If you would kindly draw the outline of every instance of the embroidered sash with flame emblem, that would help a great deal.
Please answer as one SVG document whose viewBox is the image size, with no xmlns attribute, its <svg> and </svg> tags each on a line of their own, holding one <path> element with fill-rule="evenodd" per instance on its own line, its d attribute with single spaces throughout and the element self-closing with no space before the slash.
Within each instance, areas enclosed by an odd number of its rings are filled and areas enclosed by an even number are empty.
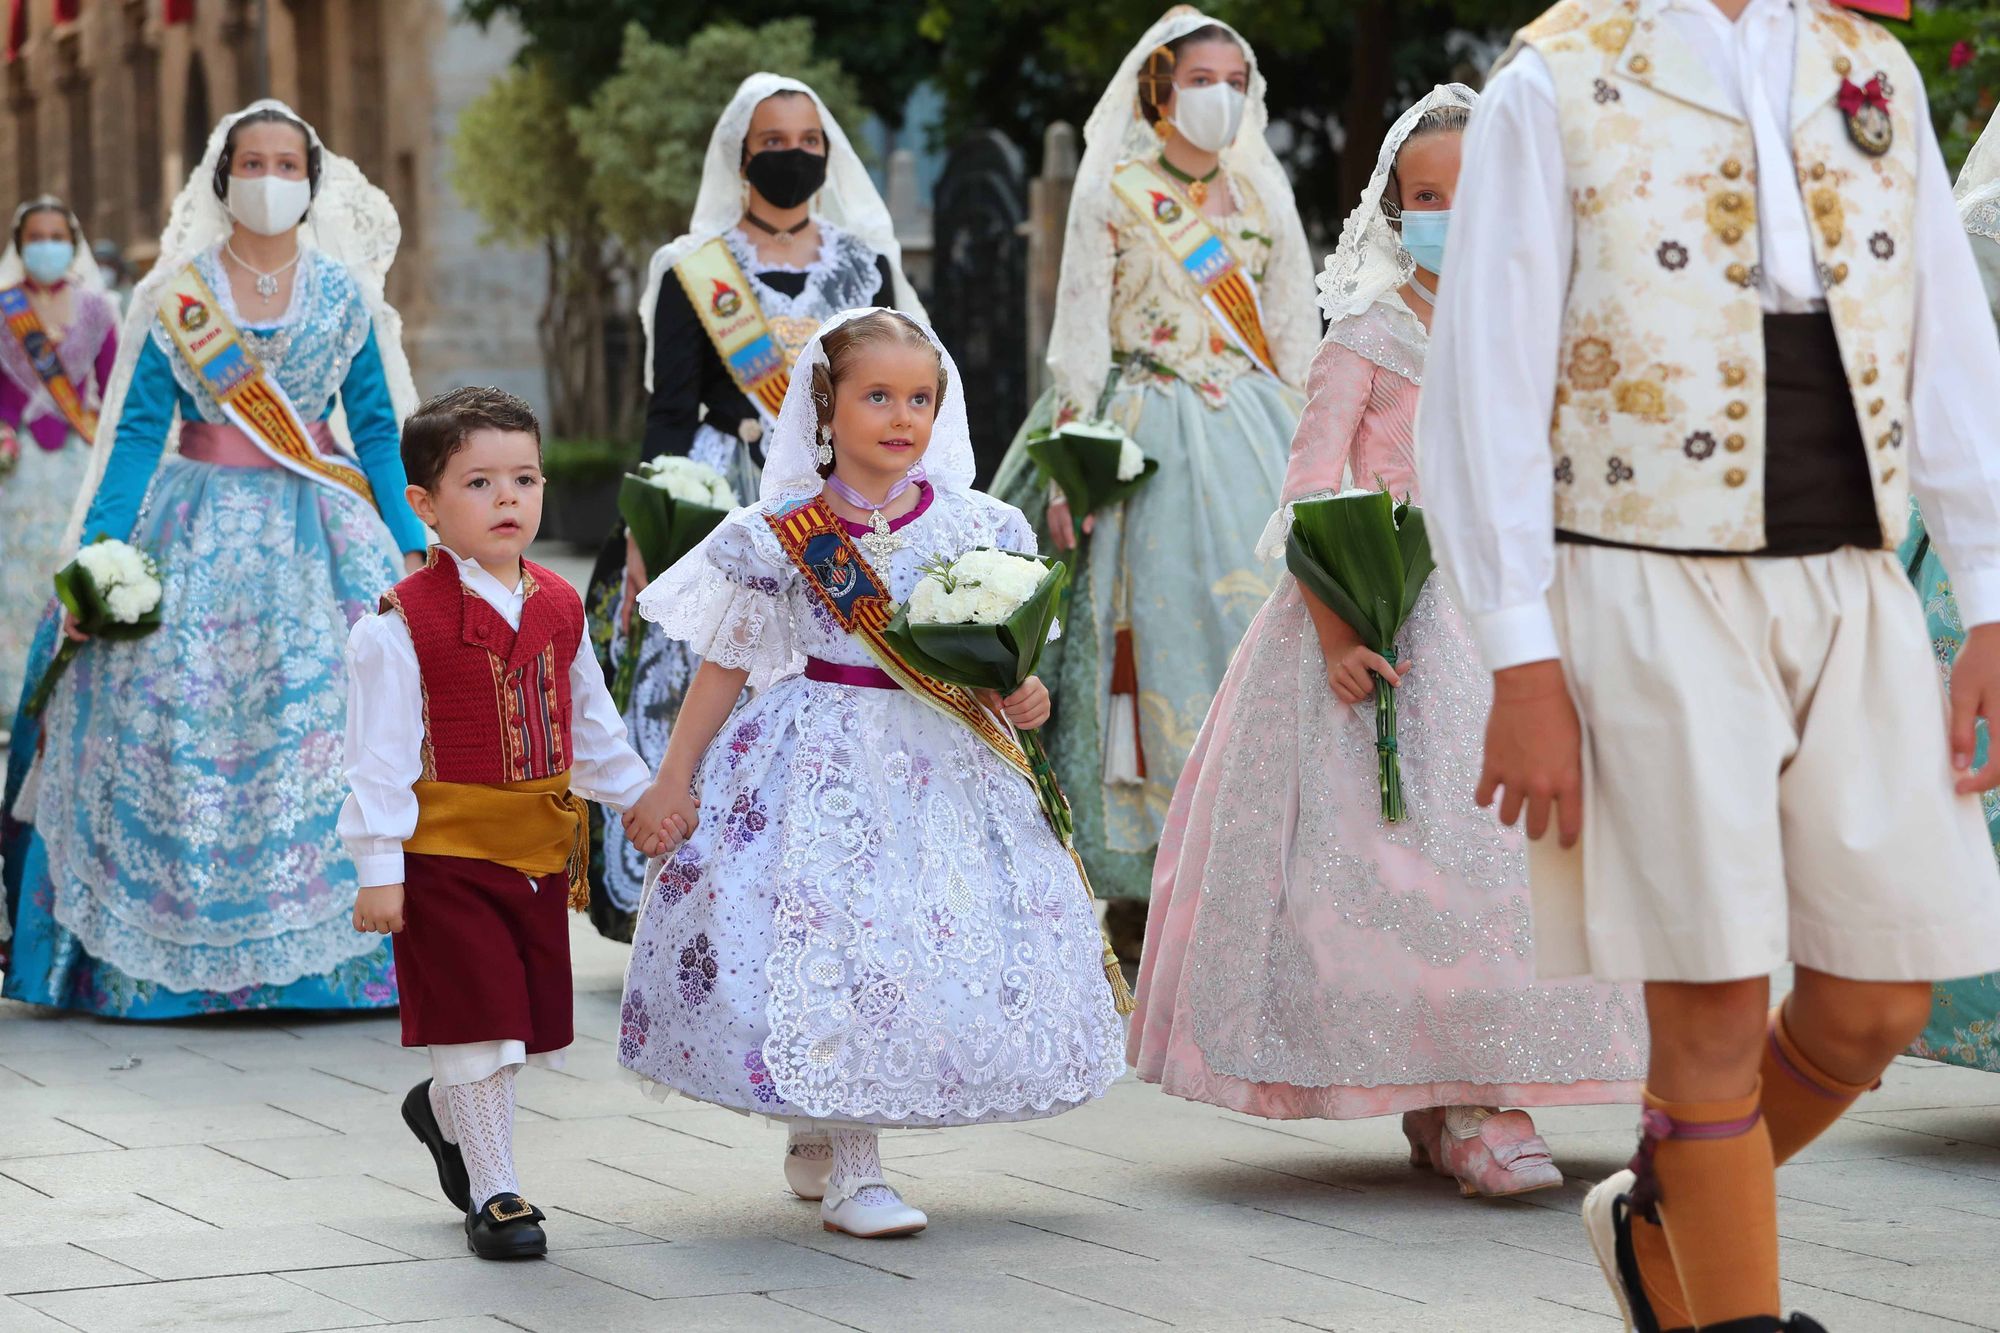
<svg viewBox="0 0 2000 1333">
<path fill-rule="evenodd" d="M 6 327 L 21 344 L 29 360 L 57 408 L 69 424 L 87 444 L 93 442 L 98 422 L 96 414 L 88 409 L 58 360 L 56 341 L 49 335 L 34 311 L 24 287 L 0 288 L 0 316 L 4 316 Z"/>
<path fill-rule="evenodd" d="M 1238 263 L 1200 212 L 1188 204 L 1173 183 L 1148 160 L 1134 160 L 1123 165 L 1113 176 L 1112 186 L 1196 283 L 1206 307 L 1230 342 L 1249 356 L 1258 368 L 1278 378 L 1261 315 L 1261 308 L 1254 280 Z"/>
<path fill-rule="evenodd" d="M 768 422 L 774 422 L 789 386 L 789 360 L 771 329 L 745 277 L 723 238 L 717 236 L 700 246 L 674 266 L 675 273 L 706 332 L 735 383 L 752 403 L 760 408 Z"/>
<path fill-rule="evenodd" d="M 157 300 L 157 315 L 185 359 L 217 401 L 227 418 L 278 465 L 322 484 L 342 488 L 373 504 L 373 492 L 364 474 L 349 461 L 321 454 L 306 423 L 279 383 L 252 356 L 199 272 L 191 264 L 164 287 Z"/>
</svg>

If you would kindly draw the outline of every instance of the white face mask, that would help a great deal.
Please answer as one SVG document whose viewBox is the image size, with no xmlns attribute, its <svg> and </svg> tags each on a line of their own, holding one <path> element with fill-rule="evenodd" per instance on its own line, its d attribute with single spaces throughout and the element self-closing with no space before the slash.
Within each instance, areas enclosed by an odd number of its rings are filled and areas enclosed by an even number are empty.
<svg viewBox="0 0 2000 1333">
<path fill-rule="evenodd" d="M 229 181 L 227 207 L 233 218 L 252 231 L 264 236 L 276 236 L 293 228 L 303 219 L 311 202 L 311 187 L 309 181 L 265 175 L 257 177 L 231 177 Z"/>
<path fill-rule="evenodd" d="M 1220 152 L 1233 142 L 1246 111 L 1247 95 L 1225 83 L 1197 87 L 1183 87 L 1175 89 L 1174 112 L 1170 119 L 1175 129 L 1194 147 L 1211 152 Z"/>
</svg>

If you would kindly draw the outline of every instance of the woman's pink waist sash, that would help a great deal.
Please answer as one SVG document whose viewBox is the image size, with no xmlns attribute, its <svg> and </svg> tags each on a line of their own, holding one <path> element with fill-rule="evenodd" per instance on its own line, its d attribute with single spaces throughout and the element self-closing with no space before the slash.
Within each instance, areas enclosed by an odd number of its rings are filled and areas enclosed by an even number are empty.
<svg viewBox="0 0 2000 1333">
<path fill-rule="evenodd" d="M 215 465 L 230 467 L 278 467 L 282 466 L 261 448 L 237 425 L 195 421 L 182 423 L 179 447 L 180 457 Z M 319 453 L 325 457 L 339 457 L 328 420 L 309 423 L 308 431 Z"/>
<path fill-rule="evenodd" d="M 804 674 L 810 680 L 862 688 L 898 690 L 902 687 L 887 672 L 872 666 L 842 664 L 815 657 L 808 657 Z"/>
</svg>

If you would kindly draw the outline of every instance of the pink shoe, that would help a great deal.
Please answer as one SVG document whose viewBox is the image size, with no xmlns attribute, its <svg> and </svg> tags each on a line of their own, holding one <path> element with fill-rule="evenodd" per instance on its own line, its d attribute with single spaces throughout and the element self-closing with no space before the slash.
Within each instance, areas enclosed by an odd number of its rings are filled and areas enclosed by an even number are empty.
<svg viewBox="0 0 2000 1333">
<path fill-rule="evenodd" d="M 1538 1134 L 1528 1113 L 1518 1110 L 1498 1112 L 1486 1108 L 1450 1107 L 1445 1110 L 1439 1141 L 1440 1169 L 1457 1178 L 1463 1197 L 1504 1197 L 1563 1185 L 1563 1176 L 1553 1163 L 1551 1150 Z"/>
<path fill-rule="evenodd" d="M 1441 1166 L 1440 1140 L 1444 1117 L 1444 1107 L 1429 1107 L 1402 1113 L 1402 1130 L 1410 1148 L 1410 1164 L 1413 1168 L 1434 1170 L 1441 1174 L 1451 1174 Z"/>
</svg>

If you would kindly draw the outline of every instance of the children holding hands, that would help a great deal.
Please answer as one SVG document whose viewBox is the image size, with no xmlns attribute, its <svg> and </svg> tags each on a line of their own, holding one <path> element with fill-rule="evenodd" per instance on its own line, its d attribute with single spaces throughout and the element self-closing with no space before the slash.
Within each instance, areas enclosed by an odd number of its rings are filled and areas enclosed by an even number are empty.
<svg viewBox="0 0 2000 1333">
<path fill-rule="evenodd" d="M 484 1259 L 544 1254 L 543 1212 L 521 1198 L 511 1155 L 515 1072 L 525 1063 L 557 1067 L 572 1038 L 572 991 L 566 910 L 587 894 L 585 797 L 620 809 L 632 806 L 650 784 L 646 765 L 631 748 L 594 658 L 585 651 L 582 601 L 562 578 L 521 558 L 539 528 L 543 497 L 539 426 L 528 404 L 497 389 L 464 387 L 425 401 L 405 424 L 401 445 L 411 507 L 439 535 L 425 565 L 384 596 L 380 614 L 357 621 L 347 645 L 350 680 L 346 770 L 351 792 L 340 814 L 339 832 L 360 873 L 354 927 L 393 935 L 404 1045 L 428 1045 L 434 1074 L 405 1097 L 402 1117 L 435 1157 L 444 1194 L 464 1214 L 469 1249 Z M 665 831 L 626 818 L 627 834 L 652 855 L 665 849 Z"/>
</svg>

